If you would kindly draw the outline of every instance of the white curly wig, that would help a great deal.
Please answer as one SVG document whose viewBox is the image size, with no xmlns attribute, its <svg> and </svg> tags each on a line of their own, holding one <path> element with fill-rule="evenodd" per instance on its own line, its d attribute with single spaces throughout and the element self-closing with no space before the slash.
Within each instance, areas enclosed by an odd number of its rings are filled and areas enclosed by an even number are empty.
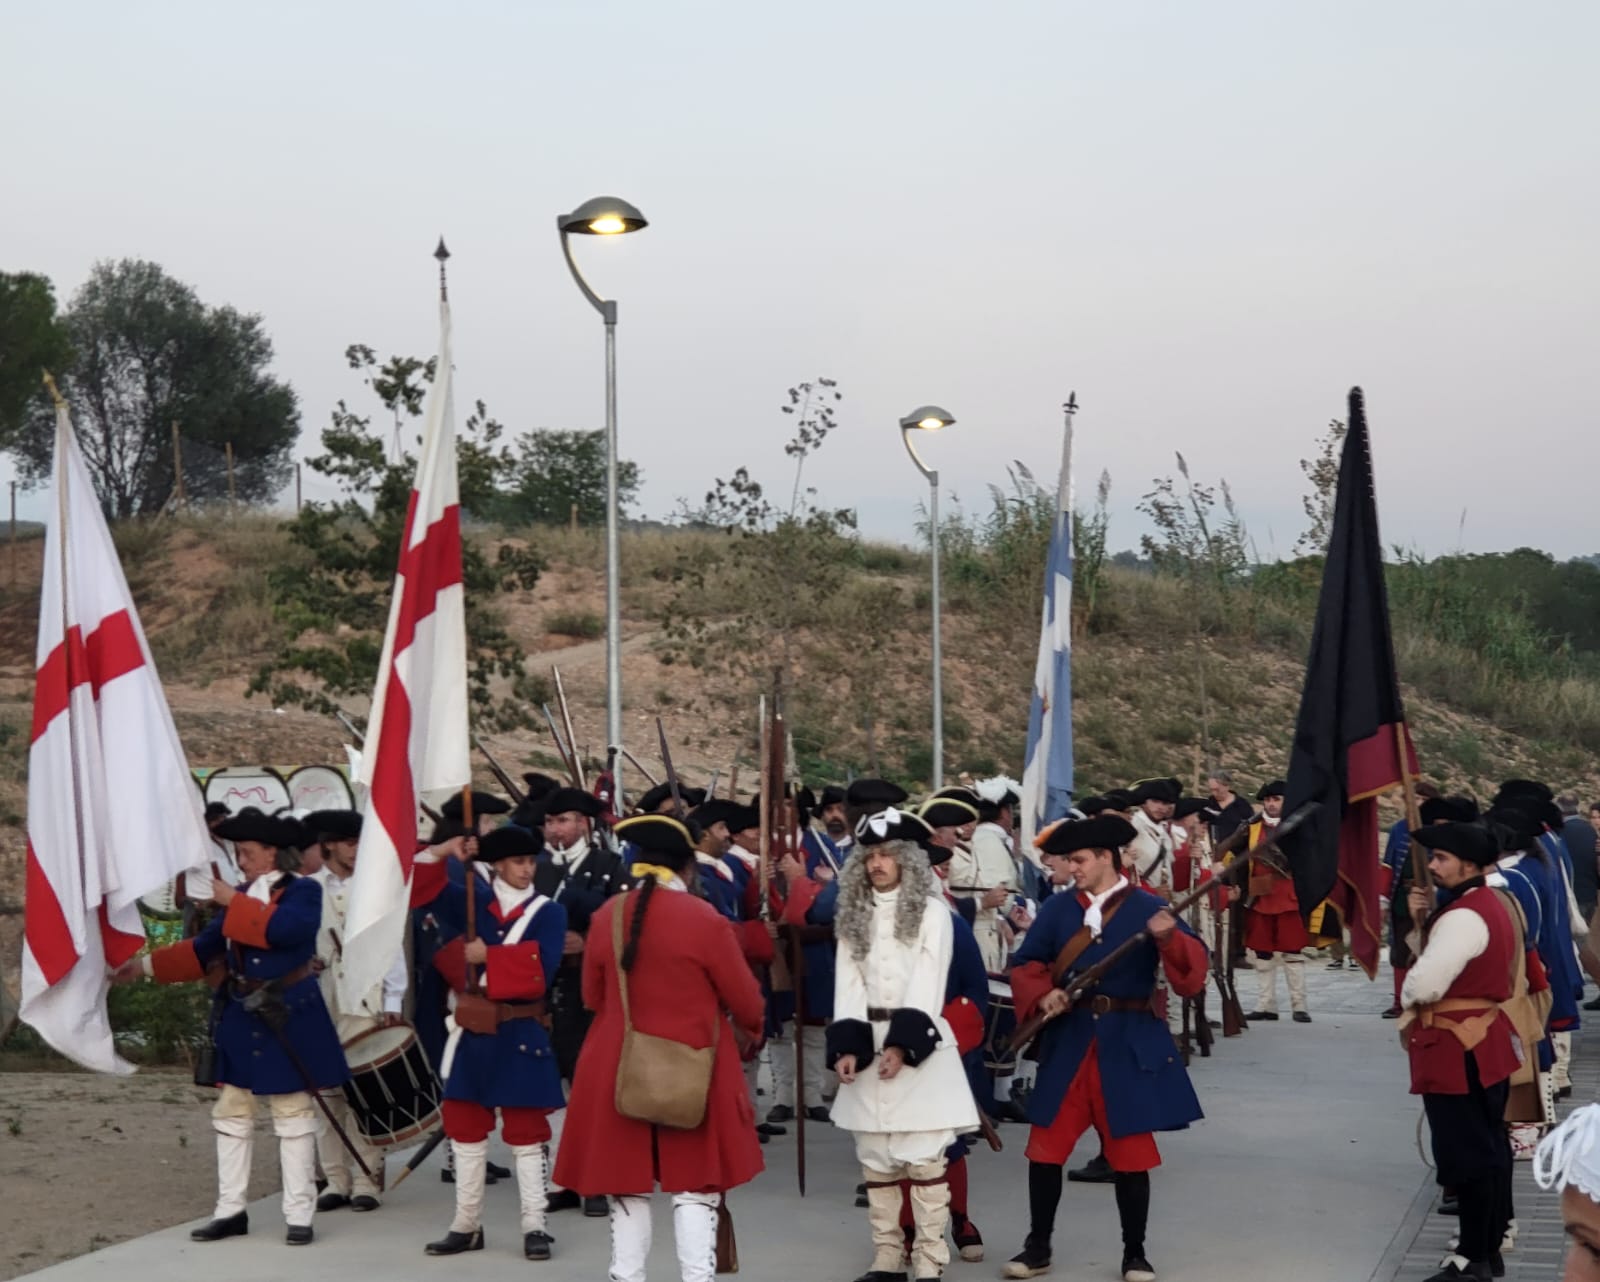
<svg viewBox="0 0 1600 1282">
<path fill-rule="evenodd" d="M 937 895 L 935 875 L 925 850 L 915 842 L 900 840 L 858 849 L 846 862 L 839 876 L 840 886 L 835 925 L 836 937 L 849 945 L 851 956 L 858 961 L 867 956 L 872 940 L 873 888 L 867 874 L 867 853 L 871 850 L 882 850 L 893 854 L 901 870 L 900 893 L 896 904 L 895 939 L 906 946 L 913 945 L 918 938 L 923 913 L 930 899 Z"/>
</svg>

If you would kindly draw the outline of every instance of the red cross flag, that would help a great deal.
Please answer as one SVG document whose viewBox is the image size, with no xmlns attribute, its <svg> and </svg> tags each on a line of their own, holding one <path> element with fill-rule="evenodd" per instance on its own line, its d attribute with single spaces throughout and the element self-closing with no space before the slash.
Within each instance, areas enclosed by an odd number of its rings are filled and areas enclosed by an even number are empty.
<svg viewBox="0 0 1600 1282">
<path fill-rule="evenodd" d="M 146 941 L 137 901 L 186 870 L 209 862 L 211 848 L 199 792 L 194 783 L 65 404 L 58 402 L 53 477 L 55 501 L 45 540 L 29 775 L 21 1017 L 59 1052 L 96 1071 L 133 1072 L 115 1051 L 106 1006 L 108 971 L 137 954 Z"/>
<path fill-rule="evenodd" d="M 419 795 L 464 786 L 470 778 L 466 644 L 456 444 L 453 417 L 449 303 L 441 298 L 439 357 L 427 404 L 422 445 L 402 539 L 394 592 L 357 782 L 368 789 L 348 909 L 341 997 L 353 1008 L 383 975 L 402 946 L 417 833 Z"/>
</svg>

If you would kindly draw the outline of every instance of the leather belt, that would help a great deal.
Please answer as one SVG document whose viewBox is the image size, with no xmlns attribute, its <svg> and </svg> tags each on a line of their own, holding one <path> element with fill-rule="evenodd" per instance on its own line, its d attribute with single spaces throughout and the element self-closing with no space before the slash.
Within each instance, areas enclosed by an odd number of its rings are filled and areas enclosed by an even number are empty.
<svg viewBox="0 0 1600 1282">
<path fill-rule="evenodd" d="M 878 1007 L 869 1007 L 867 1011 L 867 1017 L 869 1021 L 876 1022 L 891 1022 L 893 1015 L 893 1011 L 889 1009 Z"/>
<path fill-rule="evenodd" d="M 1096 995 L 1086 1003 L 1086 1007 L 1093 1015 L 1100 1015 L 1112 1012 L 1151 1012 L 1151 1002 L 1149 997 L 1135 998 L 1117 998 L 1104 995 Z"/>
<path fill-rule="evenodd" d="M 543 1020 L 546 1015 L 546 1004 L 542 999 L 528 1003 L 499 1003 L 495 1005 L 495 1014 L 497 1023 L 505 1023 L 513 1020 L 529 1018 Z"/>
<path fill-rule="evenodd" d="M 253 980 L 238 978 L 233 979 L 233 991 L 238 995 L 248 995 L 268 987 L 274 987 L 281 991 L 291 987 L 314 974 L 316 969 L 312 962 L 308 962 L 282 976 L 263 980 Z"/>
</svg>

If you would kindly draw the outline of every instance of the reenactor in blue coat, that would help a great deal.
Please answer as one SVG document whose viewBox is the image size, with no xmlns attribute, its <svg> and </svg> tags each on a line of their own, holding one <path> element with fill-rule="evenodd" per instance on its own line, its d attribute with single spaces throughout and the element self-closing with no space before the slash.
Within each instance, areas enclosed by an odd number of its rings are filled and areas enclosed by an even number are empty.
<svg viewBox="0 0 1600 1282">
<path fill-rule="evenodd" d="M 1074 889 L 1046 899 L 1015 957 L 1011 977 L 1019 1022 L 1038 1012 L 1048 1018 L 1037 1040 L 1040 1061 L 1028 1111 L 1032 1128 L 1027 1149 L 1031 1227 L 1023 1250 L 1003 1268 L 1005 1278 L 1030 1278 L 1050 1270 L 1052 1235 L 1066 1161 L 1084 1131 L 1094 1126 L 1113 1172 L 1123 1241 L 1124 1282 L 1153 1282 L 1155 1274 L 1144 1254 L 1150 1194 L 1149 1171 L 1161 1162 L 1153 1132 L 1183 1129 L 1203 1115 L 1167 1024 L 1151 1009 L 1159 965 L 1175 994 L 1190 997 L 1204 988 L 1207 950 L 1155 894 L 1133 887 L 1120 869 L 1120 849 L 1135 838 L 1134 826 L 1119 816 L 1105 813 L 1092 819 L 1061 821 L 1035 842 L 1051 863 L 1053 879 Z M 1110 967 L 1089 990 L 1070 1000 L 1063 988 L 1143 929 L 1149 937 Z"/>
<path fill-rule="evenodd" d="M 434 910 L 456 934 L 432 961 L 452 992 L 444 1061 L 443 1124 L 454 1154 L 456 1210 L 449 1232 L 425 1248 L 431 1256 L 483 1249 L 482 1207 L 487 1171 L 487 1140 L 497 1121 L 514 1155 L 526 1259 L 548 1260 L 552 1240 L 545 1230 L 549 1175 L 550 1114 L 565 1105 L 560 1074 L 546 1029 L 546 998 L 560 962 L 568 926 L 565 910 L 533 889 L 534 869 L 543 843 L 521 827 L 505 826 L 482 837 L 472 858 L 494 869 L 489 880 L 470 870 L 463 885 L 424 865 L 437 888 Z M 474 894 L 476 939 L 466 939 L 467 894 Z"/>
<path fill-rule="evenodd" d="M 212 1110 L 217 1147 L 219 1193 L 212 1220 L 189 1236 L 206 1243 L 248 1233 L 247 1197 L 257 1099 L 266 1099 L 279 1143 L 286 1239 L 292 1246 L 311 1243 L 315 1196 L 316 1137 L 319 1126 L 313 1092 L 340 1087 L 350 1077 L 339 1039 L 323 1000 L 313 961 L 322 912 L 320 886 L 313 880 L 280 870 L 281 853 L 293 848 L 297 827 L 249 808 L 218 826 L 217 835 L 232 842 L 244 881 L 237 889 L 218 880 L 213 894 L 220 911 L 199 935 L 130 961 L 116 971 L 113 980 L 124 983 L 148 976 L 163 984 L 206 979 L 216 991 L 213 1016 L 214 1082 L 221 1090 Z"/>
</svg>

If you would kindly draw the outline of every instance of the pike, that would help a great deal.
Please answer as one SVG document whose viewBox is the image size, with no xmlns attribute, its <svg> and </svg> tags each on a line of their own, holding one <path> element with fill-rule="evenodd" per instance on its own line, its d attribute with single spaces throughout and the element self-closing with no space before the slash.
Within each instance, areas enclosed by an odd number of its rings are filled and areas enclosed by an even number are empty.
<svg viewBox="0 0 1600 1282">
<path fill-rule="evenodd" d="M 620 748 L 620 752 L 622 757 L 636 768 L 648 781 L 652 787 L 659 785 L 660 781 L 634 757 L 634 755 L 625 748 Z"/>
<path fill-rule="evenodd" d="M 802 949 L 802 926 L 789 924 L 784 927 L 787 934 L 790 975 L 795 1006 L 794 1063 L 797 1182 L 800 1195 L 806 1194 L 806 1113 L 804 1055 L 804 1033 L 806 1013 L 804 987 L 804 957 Z M 769 829 L 783 855 L 793 854 L 794 822 L 791 803 L 786 796 L 786 765 L 787 733 L 784 716 L 778 708 L 776 691 L 773 700 L 774 711 L 768 741 L 770 754 L 765 763 L 767 771 L 763 794 L 763 808 L 770 810 Z M 792 888 L 785 887 L 786 900 Z"/>
<path fill-rule="evenodd" d="M 553 738 L 557 752 L 568 775 L 569 782 L 578 787 L 578 775 L 575 759 L 562 737 L 548 704 L 542 704 L 542 711 Z"/>
<path fill-rule="evenodd" d="M 656 721 L 660 750 L 674 809 L 674 817 L 682 821 L 686 814 L 679 786 L 678 777 L 671 762 L 670 753 L 661 718 L 657 716 Z"/>
<path fill-rule="evenodd" d="M 335 709 L 333 715 L 355 740 L 357 749 L 365 749 L 365 736 L 350 716 L 341 709 Z M 419 807 L 427 818 L 436 825 L 443 822 L 440 812 L 426 803 L 419 801 Z"/>
<path fill-rule="evenodd" d="M 571 749 L 574 780 L 579 789 L 587 791 L 588 787 L 579 756 L 573 726 L 561 676 L 558 668 L 552 666 L 552 673 L 555 684 L 567 742 Z"/>
<path fill-rule="evenodd" d="M 1282 820 L 1280 824 L 1210 882 L 1201 884 L 1163 908 L 1177 918 L 1197 900 L 1214 889 L 1217 883 L 1228 884 L 1257 859 L 1283 871 L 1283 865 L 1271 852 L 1276 843 L 1322 809 L 1320 803 L 1310 802 Z M 1146 926 L 1115 947 L 1103 958 L 1076 975 L 1064 988 L 1069 1010 L 1073 1001 L 1095 987 L 1114 964 L 1151 938 Z M 1030 1044 L 1053 1017 L 1036 1012 L 1017 1028 L 1010 1041 L 1011 1049 L 1018 1050 Z"/>
<path fill-rule="evenodd" d="M 525 796 L 513 781 L 475 731 L 471 735 L 472 742 L 485 759 L 491 771 L 514 805 L 521 805 Z"/>
</svg>

